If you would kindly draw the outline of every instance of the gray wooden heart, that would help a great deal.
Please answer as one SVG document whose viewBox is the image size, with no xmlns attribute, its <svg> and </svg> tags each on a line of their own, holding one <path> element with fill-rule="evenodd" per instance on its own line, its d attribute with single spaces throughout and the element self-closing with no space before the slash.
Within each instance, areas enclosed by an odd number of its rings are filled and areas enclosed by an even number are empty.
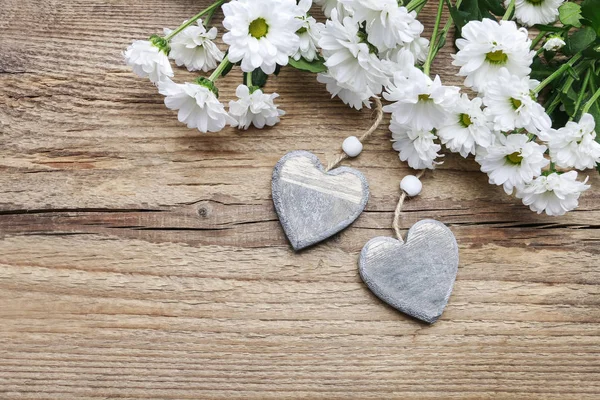
<svg viewBox="0 0 600 400">
<path fill-rule="evenodd" d="M 383 301 L 400 311 L 425 322 L 432 324 L 441 316 L 451 294 L 457 273 L 459 257 L 457 244 L 453 233 L 443 224 L 434 220 L 421 220 L 410 228 L 405 242 L 388 237 L 377 237 L 369 241 L 362 250 L 359 261 L 360 276 L 372 292 Z"/>
<path fill-rule="evenodd" d="M 295 251 L 305 248 L 321 241 L 339 232 L 351 224 L 363 211 L 368 201 L 369 191 L 367 181 L 361 173 L 351 168 L 341 167 L 326 172 L 318 159 L 314 154 L 304 151 L 292 151 L 281 158 L 274 168 L 272 179 L 272 195 L 275 208 L 285 233 Z"/>
</svg>

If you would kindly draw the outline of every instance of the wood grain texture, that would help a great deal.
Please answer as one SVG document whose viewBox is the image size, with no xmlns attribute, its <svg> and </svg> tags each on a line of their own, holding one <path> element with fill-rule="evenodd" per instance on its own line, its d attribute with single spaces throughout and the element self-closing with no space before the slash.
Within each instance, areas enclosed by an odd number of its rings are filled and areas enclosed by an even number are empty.
<svg viewBox="0 0 600 400">
<path fill-rule="evenodd" d="M 536 215 L 491 185 L 473 162 L 448 154 L 439 170 L 425 175 L 423 195 L 406 203 L 401 224 L 406 228 L 426 217 L 446 223 L 457 237 L 461 262 L 454 291 L 442 318 L 431 328 L 412 320 L 383 305 L 361 282 L 357 269 L 358 254 L 367 241 L 376 236 L 392 236 L 391 222 L 398 195 L 398 181 L 409 171 L 391 148 L 388 130 L 381 126 L 358 159 L 343 162 L 365 173 L 372 190 L 368 208 L 350 228 L 326 242 L 296 255 L 290 250 L 272 207 L 270 187 L 271 169 L 284 153 L 296 149 L 312 150 L 324 162 L 332 158 L 344 138 L 369 127 L 371 113 L 354 111 L 333 100 L 313 76 L 286 69 L 267 88 L 278 93 L 286 116 L 275 129 L 200 134 L 179 124 L 151 83 L 136 78 L 123 64 L 121 52 L 130 41 L 176 25 L 203 7 L 204 0 L 3 0 L 0 9 L 0 366 L 0 399 L 415 399 L 419 398 L 596 399 L 600 397 L 600 211 L 599 178 L 592 173 L 593 189 L 582 196 L 580 209 L 559 219 Z M 432 69 L 448 83 L 460 84 L 447 47 Z M 234 72 L 219 85 L 222 99 L 230 99 L 239 81 Z M 434 7 L 427 7 L 422 20 L 430 27 Z"/>
</svg>

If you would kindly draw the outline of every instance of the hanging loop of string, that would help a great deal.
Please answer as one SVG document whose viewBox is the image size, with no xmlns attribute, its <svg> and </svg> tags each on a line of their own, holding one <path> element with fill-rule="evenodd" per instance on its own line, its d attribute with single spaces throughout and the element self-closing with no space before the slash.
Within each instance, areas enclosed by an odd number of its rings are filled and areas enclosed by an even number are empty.
<svg viewBox="0 0 600 400">
<path fill-rule="evenodd" d="M 373 134 L 382 122 L 384 117 L 382 104 L 380 99 L 374 96 L 373 100 L 375 104 L 375 120 L 369 129 L 363 133 L 363 135 L 359 137 L 359 142 L 364 143 Z M 399 224 L 402 207 L 407 197 L 406 192 L 402 191 L 401 195 L 394 214 L 393 225 L 397 238 L 403 242 L 403 238 L 400 229 Z M 330 162 L 328 164 L 325 171 L 327 172 L 331 170 L 341 163 L 341 162 L 350 157 L 343 151 Z M 421 170 L 416 176 L 417 178 L 421 178 L 425 172 L 425 170 Z"/>
<path fill-rule="evenodd" d="M 393 222 L 393 228 L 397 237 L 400 241 L 404 241 L 400 228 L 399 224 L 402 207 L 407 197 L 406 191 L 402 191 L 400 198 L 395 211 Z M 422 169 L 416 176 L 418 178 L 422 177 L 426 170 Z"/>
<path fill-rule="evenodd" d="M 383 107 L 380 99 L 374 96 L 373 100 L 375 104 L 375 111 L 376 115 L 375 120 L 369 129 L 363 133 L 363 135 L 359 137 L 359 141 L 362 143 L 370 138 L 370 137 L 380 125 L 383 119 Z M 327 165 L 326 172 L 327 172 L 336 167 L 339 163 L 348 158 L 348 156 L 345 152 L 341 152 L 338 156 Z"/>
</svg>

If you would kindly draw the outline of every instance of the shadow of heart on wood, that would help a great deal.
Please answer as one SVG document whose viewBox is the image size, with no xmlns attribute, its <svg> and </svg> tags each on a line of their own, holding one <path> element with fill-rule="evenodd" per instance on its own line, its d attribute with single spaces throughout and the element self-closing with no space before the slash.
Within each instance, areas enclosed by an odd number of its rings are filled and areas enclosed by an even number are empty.
<svg viewBox="0 0 600 400">
<path fill-rule="evenodd" d="M 451 294 L 456 277 L 459 259 L 458 248 L 454 235 L 444 224 L 434 220 L 421 220 L 411 227 L 407 235 L 406 242 L 388 237 L 377 237 L 369 241 L 362 250 L 359 261 L 359 271 L 361 277 L 367 286 L 378 298 L 398 310 L 422 321 L 432 324 L 441 316 Z"/>
</svg>

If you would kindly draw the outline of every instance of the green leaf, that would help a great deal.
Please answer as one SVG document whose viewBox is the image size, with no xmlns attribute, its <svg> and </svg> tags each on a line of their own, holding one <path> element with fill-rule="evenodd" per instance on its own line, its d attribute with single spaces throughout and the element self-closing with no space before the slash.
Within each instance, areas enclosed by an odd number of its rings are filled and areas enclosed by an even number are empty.
<svg viewBox="0 0 600 400">
<path fill-rule="evenodd" d="M 324 65 L 324 61 L 322 58 L 318 58 L 310 62 L 301 57 L 298 61 L 290 57 L 289 60 L 289 65 L 299 70 L 309 72 L 316 73 L 325 72 L 328 68 Z"/>
<path fill-rule="evenodd" d="M 583 54 L 585 58 L 598 60 L 600 59 L 600 38 L 596 38 L 598 39 L 590 46 L 583 51 Z"/>
<path fill-rule="evenodd" d="M 449 0 L 445 0 L 448 7 L 449 12 L 453 20 L 455 26 L 457 30 L 457 35 L 460 36 L 462 28 L 469 22 L 469 18 L 470 14 L 465 11 L 458 10 L 458 8 L 451 4 Z"/>
<path fill-rule="evenodd" d="M 556 129 L 561 128 L 559 127 L 564 127 L 569 120 L 570 116 L 564 111 L 559 110 L 561 109 L 558 109 L 554 110 L 551 116 L 552 123 L 552 127 Z"/>
<path fill-rule="evenodd" d="M 571 87 L 567 93 L 561 92 L 560 94 L 561 102 L 565 109 L 565 110 L 569 116 L 572 116 L 574 112 L 575 100 L 576 102 L 577 95 Z"/>
<path fill-rule="evenodd" d="M 561 32 L 565 31 L 566 28 L 564 27 L 560 27 L 549 25 L 540 24 L 536 24 L 535 26 L 534 24 L 534 28 L 541 30 L 539 31 L 550 32 Z"/>
<path fill-rule="evenodd" d="M 544 50 L 543 52 L 544 58 L 547 62 L 549 62 L 553 60 L 556 55 L 556 52 L 552 51 L 548 51 Z"/>
<path fill-rule="evenodd" d="M 263 72 L 261 68 L 258 68 L 252 71 L 252 86 L 254 86 L 259 88 L 263 88 L 266 84 L 268 79 L 268 75 Z M 247 81 L 247 73 L 244 73 L 243 79 L 245 84 Z"/>
<path fill-rule="evenodd" d="M 594 30 L 590 27 L 587 26 L 583 28 L 578 30 L 568 37 L 566 41 L 567 45 L 567 51 L 572 55 L 587 48 L 589 46 L 595 41 L 597 36 Z"/>
<path fill-rule="evenodd" d="M 463 0 L 458 8 L 450 5 L 450 2 L 447 2 L 450 13 L 453 18 L 455 24 L 459 30 L 468 22 L 472 20 L 481 20 L 484 18 L 496 19 L 494 15 L 504 15 L 505 10 L 502 4 L 501 0 Z"/>
<path fill-rule="evenodd" d="M 581 5 L 581 15 L 584 19 L 583 24 L 591 27 L 597 35 L 600 35 L 600 0 L 585 0 Z"/>
<path fill-rule="evenodd" d="M 570 25 L 576 27 L 581 27 L 581 21 L 580 23 L 581 15 L 581 7 L 577 4 L 572 2 L 568 2 L 563 4 L 559 8 L 559 19 L 563 25 Z"/>
<path fill-rule="evenodd" d="M 595 121 L 596 127 L 600 126 L 600 102 L 596 101 L 590 108 L 587 112 L 593 116 Z M 596 141 L 600 142 L 600 135 L 596 135 Z M 597 127 L 596 130 L 598 129 Z"/>
<path fill-rule="evenodd" d="M 484 5 L 485 9 L 496 15 L 503 15 L 506 11 L 502 4 L 503 3 L 499 0 L 480 0 L 480 8 Z"/>
<path fill-rule="evenodd" d="M 479 7 L 478 0 L 464 0 L 460 5 L 458 9 L 464 13 L 467 22 L 471 20 L 479 20 L 483 19 L 483 15 L 481 10 Z"/>
<path fill-rule="evenodd" d="M 552 67 L 545 63 L 543 63 L 539 57 L 535 57 L 532 66 L 531 78 L 542 81 L 549 76 L 556 70 Z"/>
</svg>

